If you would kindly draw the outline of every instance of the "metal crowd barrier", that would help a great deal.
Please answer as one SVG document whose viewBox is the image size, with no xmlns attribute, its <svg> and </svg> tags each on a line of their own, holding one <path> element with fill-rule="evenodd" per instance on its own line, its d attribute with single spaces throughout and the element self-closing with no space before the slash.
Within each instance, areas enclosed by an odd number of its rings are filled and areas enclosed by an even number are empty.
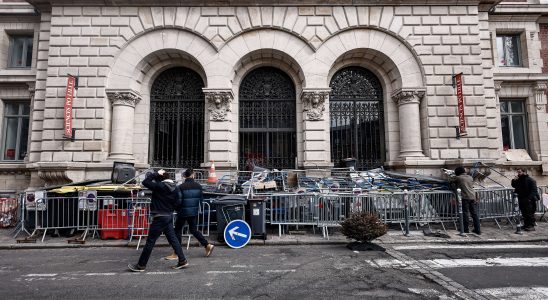
<svg viewBox="0 0 548 300">
<path fill-rule="evenodd" d="M 512 218 L 515 217 L 513 193 L 513 188 L 485 188 L 476 190 L 476 196 L 479 201 L 478 208 L 478 215 L 480 220 L 493 219 L 496 223 L 500 230 L 501 228 L 499 219 L 506 219 L 509 223 L 513 225 Z"/>
<path fill-rule="evenodd" d="M 19 204 L 17 198 L 0 198 L 0 228 L 5 228 L 15 226 L 18 220 L 18 212 Z"/>
<path fill-rule="evenodd" d="M 83 231 L 80 241 L 84 241 L 89 233 L 93 232 L 93 238 L 97 233 L 103 239 L 130 239 L 139 238 L 137 248 L 139 247 L 142 237 L 147 236 L 150 220 L 150 198 L 115 198 L 111 196 L 101 196 L 94 198 L 64 197 L 46 197 L 34 200 L 32 205 L 26 205 L 26 215 L 28 219 L 33 221 L 34 231 L 29 235 L 33 236 L 43 229 L 42 243 L 48 230 L 73 229 L 77 231 Z M 210 208 L 209 203 L 203 202 L 200 208 L 197 227 L 205 237 L 210 235 Z M 186 233 L 189 237 L 190 244 L 190 234 Z"/>
<path fill-rule="evenodd" d="M 547 219 L 546 215 L 548 212 L 548 186 L 538 186 L 538 191 L 541 198 L 540 201 L 537 201 L 536 212 L 538 214 L 540 214 L 540 220 L 544 220 L 544 221 L 548 222 L 548 217 Z"/>
<path fill-rule="evenodd" d="M 405 191 L 403 192 L 372 192 L 364 194 L 353 194 L 349 193 L 327 194 L 316 193 L 310 194 L 274 194 L 267 197 L 271 224 L 279 226 L 279 236 L 283 231 L 283 226 L 310 226 L 322 228 L 322 232 L 325 238 L 329 235 L 328 228 L 337 226 L 354 212 L 366 212 L 377 214 L 382 221 L 387 224 L 399 224 L 402 229 L 410 224 L 429 226 L 433 223 L 440 223 L 445 231 L 445 223 L 452 223 L 457 229 L 458 213 L 457 198 L 454 192 L 448 191 Z M 513 189 L 498 188 L 476 190 L 479 201 L 479 215 L 481 219 L 494 219 L 500 228 L 499 219 L 505 218 L 512 224 L 511 218 L 515 217 L 513 194 Z M 407 215 L 408 224 L 404 223 Z"/>
</svg>

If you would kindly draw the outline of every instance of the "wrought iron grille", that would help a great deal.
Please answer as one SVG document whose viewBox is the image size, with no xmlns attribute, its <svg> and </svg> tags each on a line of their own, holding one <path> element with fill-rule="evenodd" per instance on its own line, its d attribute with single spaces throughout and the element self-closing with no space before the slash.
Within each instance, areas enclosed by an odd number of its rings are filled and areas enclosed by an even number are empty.
<svg viewBox="0 0 548 300">
<path fill-rule="evenodd" d="M 385 153 L 384 147 L 383 94 L 382 87 L 378 79 L 372 72 L 360 67 L 347 67 L 337 72 L 333 77 L 330 84 L 332 90 L 330 95 L 331 159 L 336 166 L 345 158 L 356 158 L 356 169 L 366 169 L 375 168 L 383 165 Z"/>
<path fill-rule="evenodd" d="M 296 97 L 294 84 L 287 74 L 278 69 L 271 67 L 261 67 L 250 72 L 242 81 L 239 92 L 239 170 L 248 170 L 254 165 L 269 168 L 294 168 L 296 156 Z"/>
<path fill-rule="evenodd" d="M 164 71 L 154 82 L 151 90 L 149 163 L 154 167 L 166 167 L 175 168 L 188 167 L 199 168 L 204 159 L 204 108 L 205 98 L 202 90 L 204 84 L 200 76 L 192 70 L 187 68 L 178 67 Z"/>
</svg>

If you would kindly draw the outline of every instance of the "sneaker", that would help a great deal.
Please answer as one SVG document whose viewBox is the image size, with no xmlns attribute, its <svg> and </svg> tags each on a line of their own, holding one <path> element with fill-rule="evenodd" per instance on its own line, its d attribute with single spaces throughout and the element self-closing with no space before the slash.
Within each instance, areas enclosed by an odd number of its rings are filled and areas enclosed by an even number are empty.
<svg viewBox="0 0 548 300">
<path fill-rule="evenodd" d="M 179 263 L 175 266 L 170 267 L 173 269 L 182 269 L 188 266 L 188 262 L 189 261 L 185 260 L 181 262 L 177 262 Z"/>
<path fill-rule="evenodd" d="M 164 260 L 177 260 L 178 258 L 177 254 L 175 253 L 172 254 L 168 256 L 164 257 Z"/>
<path fill-rule="evenodd" d="M 473 230 L 473 234 L 474 233 L 478 235 L 481 235 L 481 231 L 479 231 Z"/>
<path fill-rule="evenodd" d="M 145 267 L 140 266 L 137 264 L 128 264 L 128 269 L 133 272 L 143 272 L 145 271 Z"/>
<path fill-rule="evenodd" d="M 205 246 L 205 257 L 209 257 L 211 254 L 214 248 L 214 245 L 212 244 L 207 244 L 209 245 Z"/>
<path fill-rule="evenodd" d="M 526 231 L 536 231 L 535 227 L 527 227 L 523 229 Z"/>
</svg>

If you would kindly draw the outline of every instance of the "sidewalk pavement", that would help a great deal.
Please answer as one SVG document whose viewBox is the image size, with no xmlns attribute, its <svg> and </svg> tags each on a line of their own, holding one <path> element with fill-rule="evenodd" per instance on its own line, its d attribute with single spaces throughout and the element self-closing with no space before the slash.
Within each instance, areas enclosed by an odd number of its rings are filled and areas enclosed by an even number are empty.
<svg viewBox="0 0 548 300">
<path fill-rule="evenodd" d="M 523 234 L 515 234 L 516 230 L 509 225 L 501 225 L 502 229 L 498 228 L 494 222 L 482 222 L 482 235 L 470 234 L 461 237 L 454 228 L 448 228 L 453 224 L 446 224 L 446 232 L 438 225 L 432 226 L 432 233 L 445 233 L 450 237 L 434 236 L 426 236 L 421 228 L 417 229 L 413 226 L 409 235 L 405 236 L 401 230 L 392 229 L 385 235 L 373 241 L 382 246 L 409 244 L 441 243 L 452 244 L 512 243 L 543 242 L 548 242 L 548 222 L 538 221 L 536 231 L 530 232 L 523 231 Z M 73 244 L 66 241 L 74 238 L 59 237 L 51 237 L 48 232 L 43 243 L 41 240 L 42 234 L 37 237 L 36 243 L 18 243 L 13 236 L 13 229 L 0 229 L 0 249 L 28 249 L 61 248 L 100 247 L 136 247 L 138 239 L 130 241 L 126 240 L 102 240 L 97 237 L 88 236 L 84 244 Z M 256 246 L 295 245 L 336 244 L 345 244 L 352 242 L 341 234 L 338 228 L 330 228 L 329 239 L 323 237 L 320 230 L 316 230 L 315 234 L 311 232 L 285 234 L 279 237 L 277 230 L 270 234 L 265 241 L 261 239 L 253 239 L 247 244 Z M 162 238 L 157 242 L 157 246 L 168 246 L 167 241 Z M 191 238 L 190 246 L 198 246 L 196 239 Z M 211 241 L 215 241 L 215 234 L 205 238 Z M 27 233 L 20 233 L 18 238 L 25 238 Z M 183 237 L 184 248 L 187 242 L 187 237 Z M 145 238 L 142 239 L 140 247 L 144 246 Z"/>
</svg>

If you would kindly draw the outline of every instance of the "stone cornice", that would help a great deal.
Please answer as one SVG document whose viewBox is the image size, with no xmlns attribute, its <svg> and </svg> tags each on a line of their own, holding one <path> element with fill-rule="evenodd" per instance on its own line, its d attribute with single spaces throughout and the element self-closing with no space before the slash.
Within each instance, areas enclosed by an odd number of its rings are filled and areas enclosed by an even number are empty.
<svg viewBox="0 0 548 300">
<path fill-rule="evenodd" d="M 66 6 L 89 6 L 93 5 L 110 6 L 210 6 L 273 6 L 381 6 L 418 5 L 455 5 L 455 1 L 445 0 L 373 0 L 367 1 L 345 0 L 341 0 L 334 2 L 327 2 L 330 4 L 323 4 L 316 0 L 280 0 L 276 1 L 268 0 L 255 0 L 257 1 L 241 0 L 207 1 L 199 0 L 188 0 L 184 1 L 176 0 L 165 0 L 160 2 L 149 0 L 134 1 L 130 0 L 119 0 L 115 1 L 111 0 L 28 0 L 29 3 L 37 7 Z M 491 6 L 500 2 L 500 0 L 459 0 L 457 5 L 484 5 Z"/>
<path fill-rule="evenodd" d="M 425 93 L 425 89 L 423 88 L 405 88 L 403 89 L 399 89 L 393 92 L 391 96 L 394 101 L 395 101 L 397 105 L 401 105 L 411 103 L 420 103 L 420 101 L 423 97 Z"/>
<path fill-rule="evenodd" d="M 305 118 L 310 121 L 318 121 L 323 120 L 325 108 L 325 103 L 328 101 L 331 90 L 330 88 L 323 88 L 319 89 L 303 89 L 301 96 L 301 98 L 303 105 L 303 110 L 305 114 Z"/>
<path fill-rule="evenodd" d="M 231 104 L 234 98 L 233 93 L 231 89 L 219 89 L 203 88 L 203 90 L 206 102 L 208 105 L 209 116 L 211 121 L 225 121 L 229 120 L 229 114 L 227 113 L 231 111 Z"/>
<path fill-rule="evenodd" d="M 126 106 L 135 107 L 137 103 L 141 100 L 141 96 L 137 93 L 131 90 L 111 90 L 106 92 L 108 98 L 111 102 L 113 106 L 121 105 Z"/>
</svg>

